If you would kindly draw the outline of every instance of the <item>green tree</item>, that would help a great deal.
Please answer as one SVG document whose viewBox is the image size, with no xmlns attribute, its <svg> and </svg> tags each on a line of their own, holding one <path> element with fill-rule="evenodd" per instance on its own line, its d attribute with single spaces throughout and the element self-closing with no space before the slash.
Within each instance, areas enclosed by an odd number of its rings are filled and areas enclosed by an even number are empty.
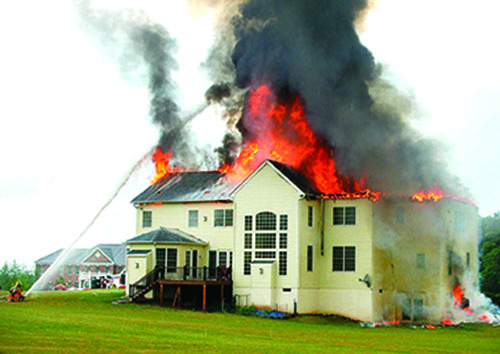
<svg viewBox="0 0 500 354">
<path fill-rule="evenodd" d="M 23 289 L 27 290 L 32 286 L 36 279 L 34 271 L 26 269 L 25 264 L 18 264 L 15 260 L 10 264 L 6 261 L 0 270 L 0 286 L 5 290 L 10 289 L 18 280 L 21 284 Z"/>
<path fill-rule="evenodd" d="M 483 233 L 483 237 L 480 247 L 480 251 L 481 255 L 480 262 L 481 291 L 495 303 L 500 306 L 500 212 L 497 212 L 491 216 L 486 217 L 481 219 L 481 225 Z"/>
</svg>

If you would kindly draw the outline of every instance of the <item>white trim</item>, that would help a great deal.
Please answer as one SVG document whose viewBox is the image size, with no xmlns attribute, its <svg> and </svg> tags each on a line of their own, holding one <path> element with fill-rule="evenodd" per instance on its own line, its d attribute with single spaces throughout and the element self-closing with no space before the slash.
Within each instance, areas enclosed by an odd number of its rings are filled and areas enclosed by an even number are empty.
<svg viewBox="0 0 500 354">
<path fill-rule="evenodd" d="M 292 182 L 280 171 L 273 165 L 271 161 L 267 160 L 265 160 L 256 170 L 241 183 L 230 193 L 229 197 L 233 199 L 238 192 L 257 174 L 267 165 L 268 165 L 282 178 L 296 190 L 301 196 L 302 197 L 304 197 L 306 193 L 299 188 Z"/>
<path fill-rule="evenodd" d="M 83 259 L 81 263 L 85 263 L 88 259 L 96 253 L 96 251 L 99 251 L 107 260 L 108 258 L 109 263 L 114 264 L 114 262 L 98 247 L 94 248 L 89 254 L 90 255 Z M 94 263 L 90 263 L 93 264 L 97 264 L 95 261 Z"/>
</svg>

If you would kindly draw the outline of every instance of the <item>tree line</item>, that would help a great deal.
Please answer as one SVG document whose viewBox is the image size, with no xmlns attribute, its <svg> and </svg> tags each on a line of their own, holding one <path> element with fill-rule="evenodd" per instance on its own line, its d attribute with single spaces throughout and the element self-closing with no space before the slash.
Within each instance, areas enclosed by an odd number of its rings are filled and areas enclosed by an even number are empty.
<svg viewBox="0 0 500 354">
<path fill-rule="evenodd" d="M 497 212 L 491 216 L 485 217 L 481 219 L 482 237 L 479 247 L 480 247 L 480 286 L 481 292 L 490 298 L 495 304 L 500 305 L 500 212 Z"/>
<path fill-rule="evenodd" d="M 4 264 L 0 269 L 0 286 L 2 290 L 7 290 L 14 286 L 17 281 L 20 282 L 23 290 L 27 290 L 33 285 L 37 278 L 34 270 L 28 270 L 24 264 L 20 264 L 15 261 L 11 262 L 13 263 L 5 262 Z"/>
</svg>

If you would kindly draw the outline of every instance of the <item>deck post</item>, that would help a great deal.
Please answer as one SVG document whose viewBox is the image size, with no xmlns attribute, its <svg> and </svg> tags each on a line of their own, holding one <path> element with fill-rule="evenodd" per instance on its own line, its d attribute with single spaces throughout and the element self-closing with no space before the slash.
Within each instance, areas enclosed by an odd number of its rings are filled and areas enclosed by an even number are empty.
<svg viewBox="0 0 500 354">
<path fill-rule="evenodd" d="M 222 305 L 224 301 L 224 284 L 221 284 L 221 308 L 222 306 Z"/>
<path fill-rule="evenodd" d="M 160 306 L 163 306 L 163 283 L 160 283 Z"/>
<path fill-rule="evenodd" d="M 205 313 L 206 309 L 206 283 L 204 283 L 203 286 L 203 310 Z"/>
</svg>

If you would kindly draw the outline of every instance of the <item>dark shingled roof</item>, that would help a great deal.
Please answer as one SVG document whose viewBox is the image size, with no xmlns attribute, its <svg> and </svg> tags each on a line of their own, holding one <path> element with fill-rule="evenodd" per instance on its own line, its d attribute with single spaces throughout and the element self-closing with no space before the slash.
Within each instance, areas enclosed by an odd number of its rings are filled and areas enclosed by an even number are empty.
<svg viewBox="0 0 500 354">
<path fill-rule="evenodd" d="M 318 196 L 322 194 L 321 193 L 312 182 L 299 171 L 292 167 L 288 165 L 272 160 L 267 161 L 277 169 L 286 177 L 297 187 L 307 195 L 314 195 Z"/>
<path fill-rule="evenodd" d="M 156 242 L 182 244 L 194 244 L 205 245 L 208 243 L 204 241 L 176 228 L 170 228 L 160 227 L 156 229 L 146 233 L 144 233 L 128 240 L 127 239 L 127 243 L 149 243 Z"/>
<path fill-rule="evenodd" d="M 215 201 L 230 201 L 229 195 L 231 191 L 235 186 L 223 178 L 225 174 L 215 171 L 204 171 L 202 172 L 190 172 L 174 173 L 166 177 L 153 185 L 150 186 L 140 194 L 132 200 L 132 203 L 173 202 L 192 202 Z"/>
</svg>

